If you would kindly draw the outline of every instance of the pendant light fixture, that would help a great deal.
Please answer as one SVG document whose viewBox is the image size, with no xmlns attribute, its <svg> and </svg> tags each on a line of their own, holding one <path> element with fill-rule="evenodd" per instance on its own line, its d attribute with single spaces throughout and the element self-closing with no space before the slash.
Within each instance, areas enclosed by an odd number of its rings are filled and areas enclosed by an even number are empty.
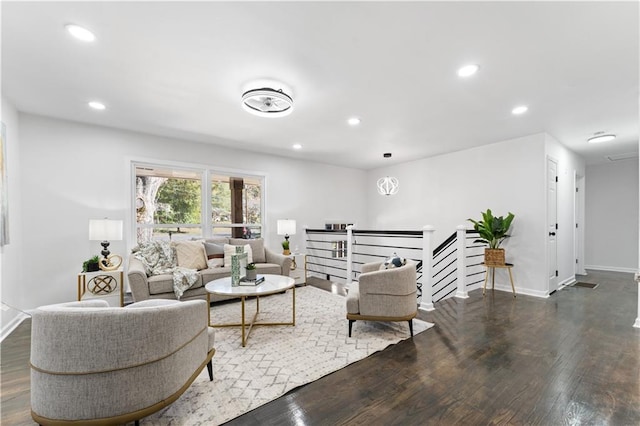
<svg viewBox="0 0 640 426">
<path fill-rule="evenodd" d="M 389 176 L 385 176 L 378 179 L 377 184 L 378 192 L 382 195 L 394 195 L 398 192 L 399 186 L 399 182 L 397 178 Z M 384 153 L 383 156 L 385 158 L 391 158 L 392 154 L 390 153 Z"/>
</svg>

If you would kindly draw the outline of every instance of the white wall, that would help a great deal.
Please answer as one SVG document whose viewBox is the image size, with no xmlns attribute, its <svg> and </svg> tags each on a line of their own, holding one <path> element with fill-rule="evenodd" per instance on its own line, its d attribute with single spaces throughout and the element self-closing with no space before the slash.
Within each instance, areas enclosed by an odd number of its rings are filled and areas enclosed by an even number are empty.
<svg viewBox="0 0 640 426">
<path fill-rule="evenodd" d="M 434 238 L 436 246 L 455 231 L 457 225 L 468 224 L 467 218 L 479 219 L 482 211 L 491 208 L 494 214 L 505 215 L 510 211 L 515 214 L 511 235 L 502 246 L 506 249 L 507 261 L 515 263 L 514 278 L 518 291 L 538 296 L 547 295 L 545 229 L 546 212 L 545 173 L 545 135 L 539 134 L 483 146 L 467 150 L 369 171 L 367 182 L 367 204 L 369 213 L 368 222 L 373 228 L 390 229 L 420 229 L 425 225 L 433 225 L 436 229 Z M 375 183 L 378 178 L 388 175 L 397 177 L 401 183 L 398 194 L 392 197 L 382 196 L 377 193 Z M 496 282 L 509 286 L 507 276 L 498 271 Z"/>
<path fill-rule="evenodd" d="M 619 271 L 634 272 L 638 270 L 639 197 L 638 174 L 639 170 L 637 161 L 629 160 L 596 165 L 589 165 L 586 169 L 586 240 L 585 255 L 587 268 Z"/>
<path fill-rule="evenodd" d="M 21 202 L 20 177 L 20 162 L 19 125 L 18 114 L 15 108 L 3 97 L 2 102 L 2 115 L 1 120 L 6 126 L 6 143 L 9 214 L 9 232 L 10 244 L 0 248 L 0 300 L 10 306 L 20 307 L 27 296 L 22 290 L 24 276 L 20 267 L 22 242 L 21 234 L 22 228 L 22 220 L 20 208 Z M 19 311 L 12 309 L 2 311 L 1 322 L 3 332 L 12 325 L 14 320 L 18 317 Z"/>
<path fill-rule="evenodd" d="M 20 170 L 23 204 L 20 213 L 25 224 L 23 239 L 23 258 L 18 267 L 26 270 L 28 279 L 20 283 L 22 293 L 28 295 L 21 308 L 32 308 L 42 304 L 73 300 L 76 296 L 76 276 L 84 259 L 100 251 L 99 243 L 88 240 L 88 221 L 92 218 L 108 217 L 125 220 L 125 226 L 130 223 L 128 215 L 130 203 L 129 159 L 168 160 L 266 173 L 266 195 L 267 205 L 265 231 L 266 245 L 279 249 L 282 237 L 276 235 L 275 222 L 281 218 L 295 218 L 299 226 L 298 233 L 291 238 L 292 247 L 299 246 L 303 249 L 305 237 L 302 226 L 322 227 L 325 219 L 343 216 L 346 211 L 352 220 L 365 222 L 365 198 L 361 191 L 367 175 L 364 171 L 237 150 L 212 145 L 172 139 L 24 114 L 20 114 L 21 149 Z M 111 253 L 125 254 L 130 241 L 114 242 L 110 245 Z"/>
<path fill-rule="evenodd" d="M 558 176 L 557 195 L 557 213 L 558 229 L 556 238 L 558 258 L 557 266 L 558 268 L 559 284 L 567 284 L 575 281 L 575 266 L 577 257 L 583 258 L 583 253 L 576 253 L 576 231 L 584 235 L 584 226 L 576 228 L 576 208 L 585 208 L 581 206 L 576 206 L 575 176 L 585 176 L 585 166 L 584 159 L 562 145 L 550 135 L 546 135 L 546 155 L 556 160 L 558 165 L 557 172 Z"/>
</svg>

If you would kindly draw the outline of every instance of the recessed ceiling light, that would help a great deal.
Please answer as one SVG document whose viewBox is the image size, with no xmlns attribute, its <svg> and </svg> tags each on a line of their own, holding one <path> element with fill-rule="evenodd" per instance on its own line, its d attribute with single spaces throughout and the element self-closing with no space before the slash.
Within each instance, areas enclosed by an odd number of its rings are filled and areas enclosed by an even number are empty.
<svg viewBox="0 0 640 426">
<path fill-rule="evenodd" d="M 616 136 L 615 134 L 604 134 L 604 132 L 598 132 L 591 137 L 586 141 L 589 143 L 599 143 L 608 142 L 613 140 L 617 137 Z"/>
<path fill-rule="evenodd" d="M 92 42 L 95 40 L 95 36 L 92 32 L 87 29 L 77 25 L 73 24 L 69 24 L 65 26 L 65 27 L 68 32 L 76 38 L 82 41 L 88 42 Z"/>
<path fill-rule="evenodd" d="M 479 65 L 475 64 L 471 64 L 462 67 L 458 69 L 457 73 L 459 77 L 468 77 L 474 75 L 479 69 Z"/>
<path fill-rule="evenodd" d="M 520 106 L 518 106 L 512 109 L 512 114 L 517 115 L 523 114 L 524 113 L 528 111 L 528 107 L 524 105 Z"/>
<path fill-rule="evenodd" d="M 298 150 L 302 149 L 302 145 L 298 143 L 297 143 L 292 146 L 294 150 L 295 149 Z"/>
<path fill-rule="evenodd" d="M 360 118 L 354 117 L 347 119 L 348 124 L 352 126 L 356 126 L 360 124 L 361 122 Z"/>
<path fill-rule="evenodd" d="M 96 110 L 105 110 L 106 108 L 106 107 L 103 103 L 96 101 L 92 101 L 88 103 L 89 107 L 90 107 Z"/>
</svg>

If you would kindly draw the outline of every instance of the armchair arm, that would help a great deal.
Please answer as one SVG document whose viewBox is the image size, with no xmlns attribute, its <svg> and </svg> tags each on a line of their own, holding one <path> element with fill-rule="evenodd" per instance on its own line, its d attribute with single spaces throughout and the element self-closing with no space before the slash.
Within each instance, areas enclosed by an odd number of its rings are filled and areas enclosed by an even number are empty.
<svg viewBox="0 0 640 426">
<path fill-rule="evenodd" d="M 289 257 L 275 252 L 265 247 L 266 263 L 271 263 L 280 265 L 282 272 L 280 273 L 284 276 L 289 276 L 291 268 L 292 259 Z"/>
<path fill-rule="evenodd" d="M 126 309 L 144 308 L 170 305 L 181 302 L 177 300 L 167 299 L 148 299 L 125 306 Z"/>
<path fill-rule="evenodd" d="M 102 308 L 109 307 L 109 303 L 105 300 L 101 299 L 84 299 L 86 300 L 78 301 L 68 302 L 57 304 L 42 306 L 37 309 L 44 310 L 51 310 L 59 308 Z"/>
<path fill-rule="evenodd" d="M 130 254 L 127 271 L 127 277 L 134 301 L 139 301 L 149 299 L 150 297 L 148 281 L 144 265 L 140 260 L 131 255 Z"/>
<path fill-rule="evenodd" d="M 367 294 L 402 295 L 407 295 L 417 292 L 416 277 L 416 262 L 408 261 L 406 265 L 399 268 L 395 268 L 384 270 L 379 270 L 360 274 L 359 279 L 359 288 L 360 294 L 366 297 Z"/>
</svg>

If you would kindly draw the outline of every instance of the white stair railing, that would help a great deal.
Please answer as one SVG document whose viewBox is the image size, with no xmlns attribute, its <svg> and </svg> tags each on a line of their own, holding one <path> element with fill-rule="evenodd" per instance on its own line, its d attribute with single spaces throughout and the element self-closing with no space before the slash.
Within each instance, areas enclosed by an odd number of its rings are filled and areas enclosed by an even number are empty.
<svg viewBox="0 0 640 426">
<path fill-rule="evenodd" d="M 339 230 L 307 229 L 307 254 L 310 273 L 327 279 L 350 284 L 359 274 L 360 265 L 388 257 L 391 253 L 396 252 L 402 257 L 410 258 L 418 262 L 418 308 L 427 312 L 435 309 L 434 303 L 450 297 L 467 298 L 469 290 L 477 289 L 484 278 L 485 272 L 480 263 L 481 247 L 472 242 L 477 237 L 463 225 L 458 226 L 455 233 L 448 238 L 434 251 L 433 237 L 435 230 L 431 225 L 425 225 L 421 231 L 382 231 L 358 230 L 351 225 Z"/>
</svg>

